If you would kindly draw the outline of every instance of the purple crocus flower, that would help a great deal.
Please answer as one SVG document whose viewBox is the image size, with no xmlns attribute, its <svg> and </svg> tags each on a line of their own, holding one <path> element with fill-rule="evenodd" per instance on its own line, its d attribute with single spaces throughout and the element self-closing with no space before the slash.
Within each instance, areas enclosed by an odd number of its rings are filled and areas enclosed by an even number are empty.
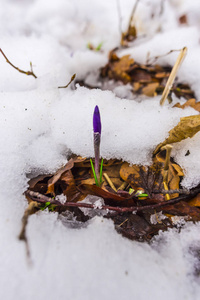
<svg viewBox="0 0 200 300">
<path fill-rule="evenodd" d="M 93 127 L 94 133 L 99 133 L 101 136 L 101 121 L 99 109 L 97 105 L 96 105 L 94 110 L 93 119 Z"/>
<path fill-rule="evenodd" d="M 93 117 L 93 122 L 94 140 L 94 145 L 95 163 L 95 171 L 98 181 L 100 182 L 99 168 L 100 150 L 101 131 L 101 121 L 100 114 L 98 106 L 95 106 Z"/>
</svg>

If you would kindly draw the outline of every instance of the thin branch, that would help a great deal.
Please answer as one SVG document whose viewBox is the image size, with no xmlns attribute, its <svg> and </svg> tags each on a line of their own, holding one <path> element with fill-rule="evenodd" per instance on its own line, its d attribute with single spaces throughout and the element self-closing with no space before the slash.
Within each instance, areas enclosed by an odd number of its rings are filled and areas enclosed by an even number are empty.
<svg viewBox="0 0 200 300">
<path fill-rule="evenodd" d="M 76 76 L 76 74 L 73 74 L 70 81 L 69 82 L 66 86 L 61 86 L 57 88 L 67 88 L 74 80 Z"/>
<path fill-rule="evenodd" d="M 157 60 L 170 54 L 174 52 L 179 52 L 182 50 L 180 49 L 173 49 L 175 50 L 170 50 L 170 51 L 164 54 L 156 56 L 150 57 L 150 52 L 147 53 L 146 65 L 151 66 L 155 64 Z"/>
<path fill-rule="evenodd" d="M 167 190 L 167 191 L 163 189 L 161 190 L 153 190 L 153 194 L 160 194 L 158 193 L 165 194 L 174 194 L 178 193 L 181 194 L 190 195 L 191 193 L 189 190 L 185 189 L 181 189 Z"/>
<path fill-rule="evenodd" d="M 6 60 L 7 63 L 9 64 L 15 69 L 21 73 L 28 75 L 30 75 L 34 77 L 34 78 L 38 78 L 37 77 L 33 72 L 32 65 L 32 63 L 30 63 L 31 71 L 24 71 L 13 65 L 7 57 L 2 50 L 1 48 L 0 51 Z"/>
<path fill-rule="evenodd" d="M 28 222 L 28 220 L 29 216 L 33 213 L 34 209 L 39 207 L 39 203 L 38 203 L 34 201 L 30 202 L 27 208 L 24 213 L 24 215 L 22 219 L 22 227 L 21 231 L 19 235 L 19 239 L 22 240 L 26 241 L 27 240 L 26 235 L 25 229 Z"/>
<path fill-rule="evenodd" d="M 19 240 L 23 240 L 25 243 L 26 247 L 26 251 L 28 260 L 30 259 L 30 252 L 27 238 L 26 233 L 26 229 L 28 221 L 29 216 L 34 213 L 34 210 L 40 207 L 40 203 L 36 202 L 38 201 L 33 201 L 31 202 L 30 202 L 27 208 L 24 213 L 22 220 L 22 227 L 19 236 L 18 235 Z"/>
<path fill-rule="evenodd" d="M 102 205 L 102 207 L 100 208 L 96 208 L 94 204 L 90 204 L 81 202 L 66 202 L 63 204 L 56 200 L 52 198 L 43 195 L 37 192 L 35 192 L 28 190 L 25 193 L 28 197 L 34 201 L 41 203 L 44 203 L 49 202 L 60 207 L 77 207 L 90 208 L 104 210 L 109 210 L 114 211 L 119 213 L 130 212 L 137 212 L 146 210 L 150 209 L 154 209 L 158 208 L 175 204 L 185 200 L 191 199 L 193 197 L 199 192 L 200 192 L 200 188 L 191 193 L 190 195 L 183 195 L 173 199 L 166 201 L 160 202 L 156 204 L 150 205 L 141 206 L 137 207 L 138 206 L 126 207 L 115 207 L 107 205 Z"/>
</svg>

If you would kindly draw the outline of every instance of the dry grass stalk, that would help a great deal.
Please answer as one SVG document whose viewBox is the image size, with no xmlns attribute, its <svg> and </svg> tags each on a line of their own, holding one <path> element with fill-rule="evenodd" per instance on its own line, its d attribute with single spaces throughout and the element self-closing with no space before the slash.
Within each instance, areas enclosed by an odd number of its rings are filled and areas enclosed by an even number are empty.
<svg viewBox="0 0 200 300">
<path fill-rule="evenodd" d="M 187 53 L 187 47 L 183 47 L 185 48 L 181 49 L 180 53 L 174 66 L 169 77 L 164 90 L 160 101 L 160 105 L 163 105 L 169 93 L 176 76 L 179 69 Z"/>
</svg>

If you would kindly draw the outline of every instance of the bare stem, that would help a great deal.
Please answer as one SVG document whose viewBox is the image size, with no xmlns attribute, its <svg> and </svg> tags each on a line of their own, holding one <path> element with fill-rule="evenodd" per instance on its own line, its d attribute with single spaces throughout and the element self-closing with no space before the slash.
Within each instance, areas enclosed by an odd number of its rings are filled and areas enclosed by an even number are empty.
<svg viewBox="0 0 200 300">
<path fill-rule="evenodd" d="M 119 213 L 132 212 L 137 212 L 146 210 L 150 209 L 154 209 L 166 206 L 175 204 L 181 201 L 188 200 L 195 196 L 196 194 L 200 192 L 200 188 L 195 189 L 190 195 L 182 195 L 176 198 L 167 201 L 163 201 L 153 205 L 138 206 L 126 207 L 115 207 L 107 205 L 102 205 L 102 207 L 100 208 L 96 208 L 95 205 L 81 202 L 75 202 L 77 203 L 71 202 L 66 202 L 63 204 L 49 197 L 43 195 L 37 192 L 35 192 L 28 190 L 25 193 L 25 195 L 34 201 L 41 203 L 44 203 L 49 202 L 56 205 L 60 207 L 80 207 L 97 209 L 104 210 L 109 210 L 114 211 Z"/>
<path fill-rule="evenodd" d="M 13 65 L 9 60 L 2 50 L 1 48 L 0 51 L 6 60 L 7 63 L 9 64 L 15 69 L 21 73 L 28 75 L 30 75 L 34 77 L 34 78 L 38 78 L 37 77 L 33 72 L 32 67 L 32 63 L 30 63 L 31 69 L 31 71 L 24 71 Z"/>
<path fill-rule="evenodd" d="M 99 167 L 100 151 L 100 141 L 101 137 L 100 133 L 96 132 L 94 132 L 94 147 L 95 163 L 95 171 L 97 178 L 97 179 L 100 185 L 100 178 Z"/>
</svg>

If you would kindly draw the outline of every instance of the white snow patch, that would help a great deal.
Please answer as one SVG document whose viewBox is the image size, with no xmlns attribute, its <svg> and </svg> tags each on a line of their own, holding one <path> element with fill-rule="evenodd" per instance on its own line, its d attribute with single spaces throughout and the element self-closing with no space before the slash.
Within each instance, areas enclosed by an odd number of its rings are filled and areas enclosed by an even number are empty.
<svg viewBox="0 0 200 300">
<path fill-rule="evenodd" d="M 97 216 L 82 228 L 76 223 L 73 229 L 68 226 L 63 226 L 64 221 L 57 213 L 41 212 L 31 216 L 27 229 L 32 265 L 27 263 L 24 243 L 18 240 L 22 217 L 27 204 L 23 193 L 27 187 L 28 175 L 53 172 L 67 162 L 67 156 L 70 151 L 83 156 L 93 156 L 92 125 L 93 106 L 98 105 L 101 113 L 102 127 L 101 155 L 106 158 L 121 158 L 132 163 L 150 165 L 153 148 L 168 136 L 168 131 L 178 123 L 181 117 L 197 114 L 193 109 L 188 108 L 184 110 L 173 108 L 167 102 L 163 107 L 159 107 L 159 97 L 154 98 L 130 100 L 127 88 L 117 87 L 114 92 L 123 99 L 115 96 L 113 92 L 97 90 L 91 90 L 77 86 L 76 90 L 57 88 L 68 83 L 75 72 L 79 80 L 86 78 L 90 74 L 106 64 L 109 51 L 120 43 L 119 20 L 116 1 L 69 1 L 59 0 L 55 2 L 43 0 L 25 1 L 2 0 L 0 3 L 1 35 L 0 47 L 14 65 L 26 71 L 30 69 L 30 60 L 37 79 L 17 72 L 0 55 L 0 129 L 0 163 L 1 167 L 0 184 L 1 195 L 0 226 L 1 232 L 0 243 L 1 247 L 0 270 L 0 298 L 8 300 L 15 299 L 58 299 L 91 300 L 132 298 L 137 299 L 198 299 L 200 291 L 199 284 L 199 258 L 198 253 L 200 246 L 199 231 L 200 224 L 186 224 L 180 233 L 174 229 L 159 234 L 150 245 L 129 241 L 116 232 L 112 221 Z M 141 1 L 136 12 L 136 21 L 138 28 L 138 38 L 131 48 L 121 51 L 119 55 L 131 54 L 135 60 L 145 63 L 148 51 L 153 56 L 162 55 L 173 49 L 188 47 L 188 54 L 178 73 L 179 80 L 189 83 L 199 99 L 200 95 L 199 83 L 200 79 L 198 1 L 176 0 L 166 1 L 158 0 L 148 1 Z M 174 146 L 173 153 L 174 158 L 184 169 L 186 175 L 183 182 L 186 187 L 191 187 L 199 183 L 199 163 L 200 159 L 199 144 L 200 135 L 196 134 L 192 139 L 188 139 Z M 133 5 L 133 0 L 120 1 L 122 25 L 123 32 L 127 27 L 128 21 Z M 178 52 L 159 58 L 158 63 L 174 65 Z M 188 13 L 189 26 L 179 25 L 178 20 L 181 13 Z M 87 47 L 88 41 L 96 47 L 103 41 L 102 52 L 92 52 Z M 185 156 L 189 149 L 190 154 Z"/>
</svg>

